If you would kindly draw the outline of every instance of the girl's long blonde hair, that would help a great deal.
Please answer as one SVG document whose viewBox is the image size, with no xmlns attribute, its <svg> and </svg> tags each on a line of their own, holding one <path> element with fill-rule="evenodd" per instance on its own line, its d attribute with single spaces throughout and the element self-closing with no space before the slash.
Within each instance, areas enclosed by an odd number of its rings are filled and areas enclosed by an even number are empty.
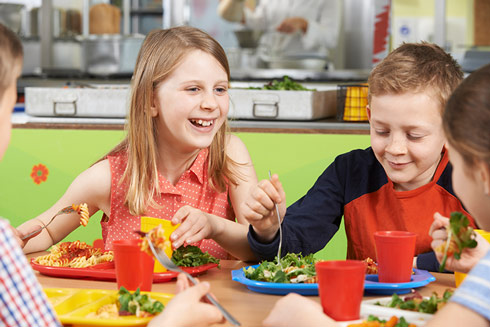
<svg viewBox="0 0 490 327">
<path fill-rule="evenodd" d="M 157 207 L 153 196 L 160 193 L 159 187 L 157 166 L 158 154 L 158 143 L 157 118 L 152 117 L 150 109 L 152 105 L 156 87 L 170 75 L 177 66 L 190 51 L 200 50 L 211 55 L 219 62 L 230 78 L 229 66 L 225 52 L 218 42 L 205 32 L 189 26 L 181 26 L 163 30 L 154 30 L 147 35 L 139 52 L 131 84 L 130 106 L 127 127 L 128 132 L 126 138 L 107 154 L 114 155 L 124 151 L 128 152 L 128 164 L 120 183 L 128 183 L 128 190 L 125 201 L 131 215 L 143 215 L 148 206 Z M 228 126 L 226 120 L 215 136 L 209 148 L 208 176 L 210 184 L 216 191 L 223 192 L 229 184 L 237 185 L 239 177 L 235 169 L 237 164 L 225 154 L 226 137 Z"/>
</svg>

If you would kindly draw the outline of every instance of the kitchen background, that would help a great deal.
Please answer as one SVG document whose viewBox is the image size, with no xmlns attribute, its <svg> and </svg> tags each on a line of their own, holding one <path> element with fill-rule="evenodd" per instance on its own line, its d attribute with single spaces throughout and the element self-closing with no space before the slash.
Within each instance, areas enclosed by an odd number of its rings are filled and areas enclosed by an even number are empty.
<svg viewBox="0 0 490 327">
<path fill-rule="evenodd" d="M 72 1 L 50 0 L 30 0 L 18 1 L 0 1 L 0 20 L 20 34 L 26 49 L 26 58 L 23 72 L 25 76 L 80 76 L 103 77 L 130 76 L 138 50 L 143 38 L 151 29 L 186 24 L 204 29 L 217 39 L 228 52 L 230 62 L 237 78 L 244 79 L 261 78 L 260 74 L 249 73 L 246 77 L 238 72 L 245 68 L 266 68 L 257 57 L 254 42 L 240 45 L 235 31 L 243 29 L 239 24 L 230 23 L 220 18 L 217 13 L 218 0 L 128 0 L 104 1 L 76 0 Z M 375 36 L 375 26 L 385 9 L 390 16 L 386 51 L 404 42 L 426 40 L 440 44 L 462 62 L 467 51 L 474 52 L 480 46 L 488 46 L 488 1 L 482 0 L 392 0 L 342 0 L 342 20 L 338 45 L 326 66 L 328 70 L 371 69 L 373 62 L 373 40 Z M 329 79 L 328 74 L 317 75 L 316 79 Z M 269 72 L 266 78 L 274 74 Z M 347 75 L 348 79 L 356 77 Z M 105 3 L 111 6 L 100 6 Z"/>
<path fill-rule="evenodd" d="M 272 116 L 241 118 L 233 115 L 244 101 L 238 100 L 240 89 L 230 107 L 231 128 L 247 145 L 259 178 L 267 178 L 267 170 L 278 173 L 286 190 L 288 204 L 293 203 L 308 190 L 320 174 L 337 155 L 355 148 L 369 147 L 369 126 L 363 117 L 349 121 L 335 118 L 349 103 L 365 107 L 365 81 L 375 62 L 401 43 L 424 40 L 437 43 L 452 53 L 467 73 L 490 61 L 490 0 L 342 0 L 342 19 L 338 44 L 328 61 L 319 66 L 307 60 L 296 62 L 297 66 L 270 67 L 259 58 L 256 39 L 238 39 L 236 31 L 244 30 L 240 25 L 226 22 L 217 15 L 218 0 L 183 0 L 143 1 L 35 0 L 29 1 L 0 1 L 0 20 L 19 33 L 25 48 L 23 75 L 18 84 L 19 103 L 13 116 L 13 129 L 11 143 L 4 158 L 0 163 L 0 216 L 9 218 L 14 226 L 43 212 L 58 200 L 76 176 L 101 157 L 124 137 L 125 98 L 137 53 L 146 33 L 152 29 L 187 24 L 206 30 L 222 44 L 229 56 L 233 88 L 262 85 L 272 79 L 286 75 L 318 91 L 295 94 L 289 113 L 306 115 L 295 118 L 282 118 L 284 101 L 272 104 Z M 75 230 L 66 240 L 80 240 L 89 242 L 100 237 L 100 213 L 91 218 L 87 228 Z M 339 232 L 319 255 L 327 260 L 345 258 L 345 233 Z M 256 104 L 247 104 L 244 109 L 251 113 Z M 358 96 L 347 101 L 348 94 Z M 250 90 L 249 98 L 257 93 Z"/>
</svg>

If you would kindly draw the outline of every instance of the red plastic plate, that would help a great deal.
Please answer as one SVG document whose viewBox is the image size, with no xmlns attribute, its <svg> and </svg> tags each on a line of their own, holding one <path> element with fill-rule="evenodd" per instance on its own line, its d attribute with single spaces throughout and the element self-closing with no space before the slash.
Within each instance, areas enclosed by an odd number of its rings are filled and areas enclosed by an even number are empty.
<svg viewBox="0 0 490 327">
<path fill-rule="evenodd" d="M 31 265 L 33 269 L 47 276 L 69 278 L 103 280 L 116 280 L 115 268 L 113 262 L 105 263 L 85 268 L 56 267 L 41 265 L 33 262 L 34 258 L 31 261 Z M 199 275 L 210 269 L 218 266 L 218 264 L 212 263 L 207 264 L 195 267 L 183 267 L 181 268 L 194 276 Z M 156 283 L 168 282 L 177 277 L 178 273 L 167 271 L 169 272 L 154 273 L 153 282 Z"/>
</svg>

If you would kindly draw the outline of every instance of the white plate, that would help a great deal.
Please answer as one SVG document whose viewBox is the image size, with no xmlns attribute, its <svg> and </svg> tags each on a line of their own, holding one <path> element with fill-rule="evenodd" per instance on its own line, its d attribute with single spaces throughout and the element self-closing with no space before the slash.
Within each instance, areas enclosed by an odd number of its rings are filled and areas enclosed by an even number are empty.
<svg viewBox="0 0 490 327">
<path fill-rule="evenodd" d="M 367 319 L 370 314 L 377 316 L 379 319 L 388 320 L 393 316 L 404 317 L 408 323 L 414 324 L 418 327 L 424 326 L 427 322 L 427 320 L 417 316 L 417 315 L 410 315 L 404 314 L 408 311 L 402 310 L 397 310 L 403 313 L 399 314 L 386 311 L 380 310 L 377 313 L 373 312 L 368 312 L 371 310 L 361 307 L 361 319 L 357 320 L 337 322 L 339 327 L 346 327 L 351 324 L 362 323 L 366 319 Z M 379 309 L 383 309 L 383 307 L 377 306 Z M 416 312 L 407 312 L 416 314 Z M 390 307 L 385 309 L 391 309 Z"/>
<path fill-rule="evenodd" d="M 366 300 L 362 301 L 361 306 L 361 314 L 366 317 L 370 315 L 370 314 L 378 316 L 386 317 L 390 318 L 392 316 L 403 316 L 408 321 L 417 325 L 417 326 L 421 326 L 428 322 L 433 316 L 433 314 L 430 314 L 406 310 L 395 308 L 388 307 L 384 306 L 391 302 L 392 297 L 385 297 L 381 298 Z M 375 305 L 378 301 L 381 305 Z M 424 299 L 429 299 L 428 297 L 424 297 Z"/>
</svg>

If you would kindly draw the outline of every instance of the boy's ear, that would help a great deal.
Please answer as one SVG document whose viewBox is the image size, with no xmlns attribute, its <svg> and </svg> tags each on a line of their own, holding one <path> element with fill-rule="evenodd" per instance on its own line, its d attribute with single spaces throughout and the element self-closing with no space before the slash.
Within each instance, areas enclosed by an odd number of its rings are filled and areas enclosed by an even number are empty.
<svg viewBox="0 0 490 327">
<path fill-rule="evenodd" d="M 366 105 L 366 111 L 368 119 L 369 122 L 371 119 L 371 114 L 369 105 L 370 104 Z"/>
</svg>

